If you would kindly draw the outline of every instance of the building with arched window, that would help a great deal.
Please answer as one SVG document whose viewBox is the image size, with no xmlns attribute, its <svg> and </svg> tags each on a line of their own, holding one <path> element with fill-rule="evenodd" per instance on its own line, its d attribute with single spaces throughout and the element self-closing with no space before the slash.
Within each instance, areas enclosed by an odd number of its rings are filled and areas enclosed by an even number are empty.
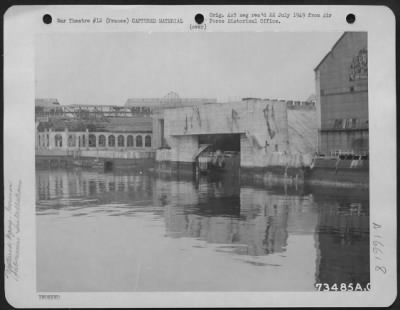
<svg viewBox="0 0 400 310">
<path fill-rule="evenodd" d="M 36 150 L 72 150 L 113 150 L 118 149 L 119 151 L 124 150 L 153 150 L 152 141 L 152 134 L 144 132 L 140 133 L 112 132 L 107 132 L 71 131 L 67 129 L 63 131 L 54 131 L 50 128 L 42 131 L 37 131 L 36 144 Z"/>
</svg>

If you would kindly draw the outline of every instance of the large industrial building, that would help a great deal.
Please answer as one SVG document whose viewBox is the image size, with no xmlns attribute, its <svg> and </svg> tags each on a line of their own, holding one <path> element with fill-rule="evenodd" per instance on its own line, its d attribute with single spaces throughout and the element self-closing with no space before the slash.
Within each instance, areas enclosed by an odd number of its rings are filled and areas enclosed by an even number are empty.
<svg viewBox="0 0 400 310">
<path fill-rule="evenodd" d="M 319 135 L 318 148 L 319 153 L 326 155 L 348 154 L 368 156 L 369 144 L 368 134 L 369 130 L 368 117 L 368 59 L 367 32 L 345 32 L 339 39 L 328 54 L 322 59 L 315 69 L 316 87 L 316 103 Z"/>
</svg>

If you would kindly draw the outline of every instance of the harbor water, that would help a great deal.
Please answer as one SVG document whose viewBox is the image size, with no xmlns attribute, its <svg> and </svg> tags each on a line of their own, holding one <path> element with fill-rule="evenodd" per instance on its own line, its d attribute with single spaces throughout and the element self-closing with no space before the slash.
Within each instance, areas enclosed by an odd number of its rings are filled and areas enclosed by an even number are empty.
<svg viewBox="0 0 400 310">
<path fill-rule="evenodd" d="M 218 291 L 314 291 L 318 283 L 336 284 L 351 283 L 365 287 L 369 281 L 369 189 L 356 189 L 270 184 L 241 183 L 238 178 L 226 175 L 213 175 L 188 176 L 164 174 L 146 170 L 99 171 L 80 168 L 55 169 L 37 168 L 36 175 L 37 291 L 45 292 Z"/>
</svg>

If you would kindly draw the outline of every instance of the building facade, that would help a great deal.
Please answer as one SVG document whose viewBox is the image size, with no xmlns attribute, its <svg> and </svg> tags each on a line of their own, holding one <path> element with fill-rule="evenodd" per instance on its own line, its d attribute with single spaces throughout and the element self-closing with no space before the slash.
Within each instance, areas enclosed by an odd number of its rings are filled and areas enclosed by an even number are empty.
<svg viewBox="0 0 400 310">
<path fill-rule="evenodd" d="M 39 150 L 113 150 L 140 149 L 147 149 L 152 147 L 152 134 L 148 132 L 137 132 L 133 133 L 125 132 L 89 132 L 89 130 L 82 132 L 71 132 L 66 129 L 63 131 L 54 131 L 51 129 L 42 131 L 37 131 L 36 136 L 36 149 Z"/>
<path fill-rule="evenodd" d="M 36 118 L 36 155 L 59 155 L 76 154 L 80 156 L 112 157 L 123 156 L 129 151 L 133 151 L 131 155 L 153 152 L 152 118 L 149 116 L 131 116 L 129 111 L 124 111 L 124 107 L 104 106 L 81 106 L 74 105 L 70 106 L 60 106 L 57 115 L 49 115 L 44 119 Z"/>
<path fill-rule="evenodd" d="M 318 150 L 320 154 L 328 155 L 339 154 L 368 155 L 369 148 L 368 99 L 368 55 L 367 32 L 345 32 L 315 69 L 316 89 L 316 104 L 318 119 Z"/>
</svg>

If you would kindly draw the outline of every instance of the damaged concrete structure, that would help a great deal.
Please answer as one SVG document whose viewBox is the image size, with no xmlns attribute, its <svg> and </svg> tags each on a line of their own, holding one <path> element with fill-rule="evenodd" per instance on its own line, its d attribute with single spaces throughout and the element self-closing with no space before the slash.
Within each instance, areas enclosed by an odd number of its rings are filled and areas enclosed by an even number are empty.
<svg viewBox="0 0 400 310">
<path fill-rule="evenodd" d="M 203 104 L 190 107 L 167 109 L 160 115 L 158 121 L 163 123 L 163 137 L 165 141 L 164 148 L 156 150 L 156 161 L 165 165 L 167 163 L 174 167 L 192 167 L 202 146 L 198 143 L 203 135 L 235 135 L 240 142 L 240 165 L 241 173 L 248 169 L 254 169 L 258 172 L 277 169 L 286 175 L 290 168 L 302 168 L 310 165 L 313 155 L 317 148 L 317 117 L 314 102 L 286 101 L 281 100 L 257 99 L 248 98 L 237 102 Z"/>
</svg>

